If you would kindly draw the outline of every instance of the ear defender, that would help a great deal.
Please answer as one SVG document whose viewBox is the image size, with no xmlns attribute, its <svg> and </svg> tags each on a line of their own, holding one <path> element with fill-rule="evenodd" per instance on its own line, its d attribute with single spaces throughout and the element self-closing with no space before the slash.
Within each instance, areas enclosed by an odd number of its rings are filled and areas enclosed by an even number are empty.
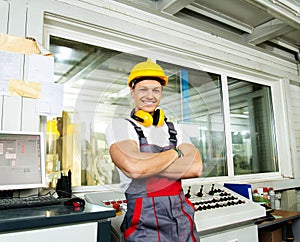
<svg viewBox="0 0 300 242">
<path fill-rule="evenodd" d="M 155 110 L 153 117 L 150 113 L 149 113 L 142 110 L 138 110 L 138 111 L 134 113 L 134 110 L 132 111 L 131 116 L 132 118 L 142 124 L 143 126 L 148 127 L 153 124 L 153 125 L 158 126 L 162 126 L 164 122 L 165 119 L 163 110 L 159 109 Z"/>
<path fill-rule="evenodd" d="M 162 126 L 164 122 L 165 118 L 163 110 L 159 109 L 155 110 L 153 117 L 153 125 L 158 126 Z"/>
</svg>

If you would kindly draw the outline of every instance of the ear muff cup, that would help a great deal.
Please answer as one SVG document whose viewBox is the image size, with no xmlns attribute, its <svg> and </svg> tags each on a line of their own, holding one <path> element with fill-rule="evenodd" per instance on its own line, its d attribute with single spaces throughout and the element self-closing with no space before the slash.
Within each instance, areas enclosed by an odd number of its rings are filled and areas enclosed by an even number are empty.
<svg viewBox="0 0 300 242">
<path fill-rule="evenodd" d="M 138 110 L 134 115 L 133 118 L 143 125 L 143 126 L 148 127 L 153 124 L 153 119 L 152 115 L 147 112 L 146 112 L 142 110 Z"/>
<path fill-rule="evenodd" d="M 165 120 L 164 113 L 161 109 L 156 109 L 153 116 L 147 112 L 146 112 L 142 110 L 138 110 L 138 111 L 134 113 L 134 110 L 132 111 L 131 116 L 132 118 L 142 124 L 143 126 L 148 127 L 153 124 L 153 125 L 158 126 L 162 126 Z"/>
<path fill-rule="evenodd" d="M 153 125 L 158 126 L 162 126 L 164 122 L 164 118 L 165 119 L 163 110 L 159 109 L 158 109 L 156 110 L 155 111 L 153 117 Z"/>
</svg>

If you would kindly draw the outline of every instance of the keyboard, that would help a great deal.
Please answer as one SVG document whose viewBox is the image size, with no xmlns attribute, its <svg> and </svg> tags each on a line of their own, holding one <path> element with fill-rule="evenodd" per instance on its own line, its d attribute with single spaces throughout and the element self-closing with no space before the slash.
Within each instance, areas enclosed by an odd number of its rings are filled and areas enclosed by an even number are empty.
<svg viewBox="0 0 300 242">
<path fill-rule="evenodd" d="M 62 199 L 60 199 L 50 196 L 35 196 L 33 197 L 13 198 L 4 198 L 0 199 L 0 210 L 9 209 L 19 208 L 34 207 L 44 206 L 51 205 L 55 205 L 62 204 Z"/>
</svg>

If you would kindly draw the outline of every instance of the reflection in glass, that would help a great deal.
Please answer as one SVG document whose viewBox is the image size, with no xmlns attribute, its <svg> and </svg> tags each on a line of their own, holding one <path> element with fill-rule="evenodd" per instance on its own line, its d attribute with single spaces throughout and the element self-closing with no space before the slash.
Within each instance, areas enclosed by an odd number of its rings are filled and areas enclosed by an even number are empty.
<svg viewBox="0 0 300 242">
<path fill-rule="evenodd" d="M 230 109 L 230 119 L 232 143 L 234 167 L 234 175 L 261 173 L 262 172 L 274 172 L 278 171 L 277 151 L 275 143 L 274 122 L 271 98 L 271 88 L 268 86 L 248 82 L 232 78 L 228 78 L 228 85 Z"/>
<path fill-rule="evenodd" d="M 119 183 L 118 173 L 110 158 L 108 148 L 105 141 L 105 130 L 108 123 L 115 117 L 127 117 L 133 107 L 127 85 L 127 78 L 130 70 L 137 63 L 146 59 L 136 55 L 116 51 L 72 40 L 51 36 L 50 41 L 50 50 L 53 54 L 55 59 L 55 82 L 64 84 L 64 111 L 60 120 L 62 128 L 62 148 L 61 167 L 62 173 L 71 169 L 74 179 L 73 186 L 108 184 Z M 226 148 L 225 141 L 220 76 L 198 70 L 158 61 L 169 77 L 169 84 L 164 89 L 161 107 L 170 121 L 183 123 L 193 142 L 202 155 L 204 168 L 203 175 L 208 177 L 227 175 Z"/>
<path fill-rule="evenodd" d="M 223 101 L 221 81 L 220 75 L 202 71 L 197 68 L 193 69 L 160 61 L 156 62 L 162 66 L 169 78 L 169 85 L 164 88 L 161 106 L 169 120 L 174 122 L 183 123 L 193 143 L 200 151 L 203 161 L 203 177 L 228 176 L 228 166 L 234 166 L 234 175 L 251 174 L 278 171 L 278 165 L 270 87 L 232 78 L 228 78 L 228 87 L 230 111 L 230 122 L 233 156 L 233 161 L 227 162 L 224 122 Z M 61 127 L 60 131 L 62 151 L 59 158 L 61 162 L 61 172 L 67 172 L 70 168 L 75 178 L 73 186 L 108 184 L 119 183 L 118 173 L 110 158 L 108 148 L 105 141 L 105 130 L 108 123 L 115 117 L 127 117 L 132 109 L 132 103 L 127 85 L 127 78 L 130 70 L 137 63 L 145 60 L 145 58 L 134 54 L 120 52 L 71 40 L 50 36 L 50 50 L 53 54 L 55 59 L 55 82 L 64 84 L 64 111 L 58 122 Z"/>
<path fill-rule="evenodd" d="M 222 107 L 221 80 L 219 75 L 198 70 L 157 61 L 167 72 L 170 79 L 168 86 L 164 91 L 164 97 L 162 101 L 162 107 L 176 114 L 177 120 L 171 120 L 175 122 L 184 123 L 190 132 L 190 136 L 193 143 L 199 150 L 201 154 L 203 162 L 203 177 L 222 176 L 227 175 L 226 150 L 223 113 Z"/>
</svg>

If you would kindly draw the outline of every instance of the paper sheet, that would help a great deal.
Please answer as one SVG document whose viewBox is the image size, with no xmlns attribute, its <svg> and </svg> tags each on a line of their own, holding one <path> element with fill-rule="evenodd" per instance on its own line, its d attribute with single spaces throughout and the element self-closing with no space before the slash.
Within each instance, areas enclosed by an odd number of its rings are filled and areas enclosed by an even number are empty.
<svg viewBox="0 0 300 242">
<path fill-rule="evenodd" d="M 21 74 L 22 66 L 22 55 L 16 53 L 4 51 L 0 51 L 0 95 L 9 95 L 8 88 L 9 81 L 12 79 L 20 80 L 21 78 L 22 72 Z"/>
<path fill-rule="evenodd" d="M 26 70 L 27 74 L 25 78 L 25 80 L 32 82 L 43 82 L 52 83 L 54 80 L 54 58 L 50 56 L 44 56 L 36 54 L 32 54 L 34 55 L 27 55 L 25 56 L 26 60 L 25 59 L 26 66 Z"/>
<path fill-rule="evenodd" d="M 41 115 L 44 116 L 61 116 L 63 108 L 63 85 L 61 84 L 43 82 L 42 84 L 41 82 L 41 94 L 40 99 L 37 100 L 36 108 L 36 112 Z"/>
</svg>

